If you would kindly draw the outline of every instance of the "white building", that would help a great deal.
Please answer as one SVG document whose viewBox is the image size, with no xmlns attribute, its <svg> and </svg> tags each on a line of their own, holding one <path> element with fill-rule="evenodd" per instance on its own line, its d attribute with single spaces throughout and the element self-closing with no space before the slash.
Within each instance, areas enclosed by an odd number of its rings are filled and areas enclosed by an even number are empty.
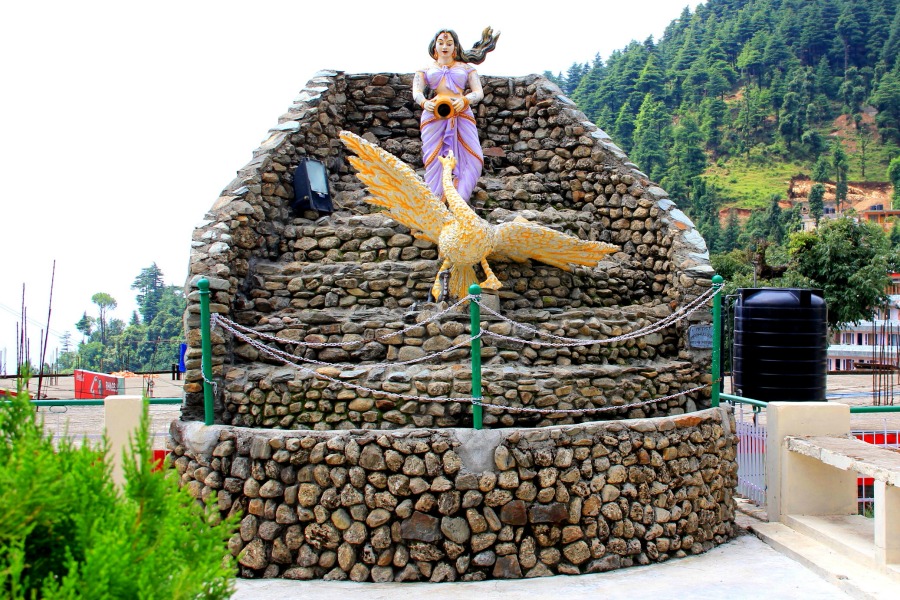
<svg viewBox="0 0 900 600">
<path fill-rule="evenodd" d="M 900 274 L 892 274 L 892 283 L 888 306 L 877 314 L 875 320 L 855 323 L 834 334 L 827 352 L 827 371 L 855 371 L 864 363 L 874 363 L 897 365 L 898 350 L 900 350 L 900 295 L 896 294 L 900 278 Z"/>
</svg>

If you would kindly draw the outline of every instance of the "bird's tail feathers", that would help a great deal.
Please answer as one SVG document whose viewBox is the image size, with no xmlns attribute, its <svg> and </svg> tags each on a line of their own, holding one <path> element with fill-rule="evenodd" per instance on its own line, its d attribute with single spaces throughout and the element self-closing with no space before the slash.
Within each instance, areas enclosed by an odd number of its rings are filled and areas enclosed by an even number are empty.
<svg viewBox="0 0 900 600">
<path fill-rule="evenodd" d="M 472 265 L 468 265 L 462 266 L 452 265 L 449 285 L 451 293 L 457 300 L 465 297 L 469 294 L 469 286 L 477 282 L 476 274 Z"/>
</svg>

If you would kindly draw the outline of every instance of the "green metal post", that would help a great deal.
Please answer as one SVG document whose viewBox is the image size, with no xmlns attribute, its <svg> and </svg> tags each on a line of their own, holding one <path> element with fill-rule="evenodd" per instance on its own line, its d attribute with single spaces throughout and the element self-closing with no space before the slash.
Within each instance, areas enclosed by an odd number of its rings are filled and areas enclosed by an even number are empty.
<svg viewBox="0 0 900 600">
<path fill-rule="evenodd" d="M 473 428 L 477 430 L 482 430 L 482 407 L 480 401 L 482 397 L 481 370 L 481 340 L 479 338 L 471 340 L 472 398 L 473 396 Z M 481 329 L 480 322 L 480 307 L 478 301 L 470 301 L 471 336 L 477 336 Z M 472 284 L 469 288 L 469 294 L 476 296 L 479 301 L 481 297 L 481 287 L 477 284 Z"/>
<path fill-rule="evenodd" d="M 716 293 L 713 299 L 713 317 L 712 340 L 712 387 L 711 406 L 715 408 L 719 406 L 721 366 L 721 332 L 722 308 L 721 293 Z M 723 277 L 717 274 L 712 277 L 712 288 L 718 292 L 722 287 L 724 283 Z"/>
<path fill-rule="evenodd" d="M 205 278 L 198 280 L 200 303 L 201 339 L 202 359 L 201 366 L 203 379 L 204 401 L 204 419 L 205 425 L 212 425 L 214 421 L 214 405 L 213 390 L 210 382 L 212 378 L 211 356 L 212 352 L 211 346 L 210 305 L 210 294 L 209 281 Z"/>
</svg>

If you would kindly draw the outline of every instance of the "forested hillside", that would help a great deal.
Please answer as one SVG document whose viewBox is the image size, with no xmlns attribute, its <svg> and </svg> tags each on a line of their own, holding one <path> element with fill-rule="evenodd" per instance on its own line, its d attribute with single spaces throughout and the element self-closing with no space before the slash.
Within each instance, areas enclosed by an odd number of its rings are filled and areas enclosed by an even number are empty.
<svg viewBox="0 0 900 600">
<path fill-rule="evenodd" d="M 797 226 L 798 216 L 778 209 L 776 199 L 785 197 L 789 178 L 801 173 L 836 184 L 837 194 L 846 193 L 847 181 L 887 181 L 890 161 L 897 156 L 900 137 L 900 14 L 897 0 L 708 0 L 692 13 L 687 9 L 667 27 L 662 39 L 634 42 L 605 59 L 574 65 L 554 78 L 600 128 L 605 129 L 651 179 L 661 183 L 698 224 L 713 252 L 729 251 L 756 237 L 770 237 L 770 220 L 782 234 Z M 735 217 L 726 227 L 719 226 L 719 209 L 732 206 L 759 209 L 741 229 Z M 900 176 L 900 167 L 890 172 Z"/>
</svg>

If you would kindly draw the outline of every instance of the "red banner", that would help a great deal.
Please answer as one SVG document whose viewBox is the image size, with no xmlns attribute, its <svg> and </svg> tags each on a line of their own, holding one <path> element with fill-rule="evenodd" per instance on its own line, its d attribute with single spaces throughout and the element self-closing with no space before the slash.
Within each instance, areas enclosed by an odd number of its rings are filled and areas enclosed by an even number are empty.
<svg viewBox="0 0 900 600">
<path fill-rule="evenodd" d="M 75 399 L 101 399 L 111 395 L 115 395 L 119 393 L 119 378 L 110 375 L 81 370 L 74 370 L 75 394 Z"/>
</svg>

